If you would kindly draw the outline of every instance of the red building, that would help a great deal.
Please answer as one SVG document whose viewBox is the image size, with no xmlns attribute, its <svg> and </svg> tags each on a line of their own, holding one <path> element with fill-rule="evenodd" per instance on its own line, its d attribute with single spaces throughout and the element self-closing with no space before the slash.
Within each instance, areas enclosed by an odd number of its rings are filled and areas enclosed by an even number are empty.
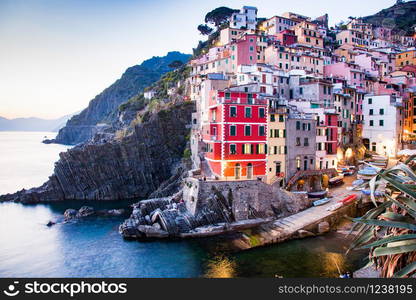
<svg viewBox="0 0 416 300">
<path fill-rule="evenodd" d="M 327 139 L 326 148 L 327 155 L 336 155 L 337 153 L 338 139 L 338 115 L 335 113 L 326 113 L 325 116 L 325 124 L 327 128 L 326 131 L 326 135 Z"/>
<path fill-rule="evenodd" d="M 292 30 L 286 29 L 288 30 L 284 30 L 277 34 L 276 33 L 277 40 L 279 40 L 280 41 L 282 45 L 287 46 L 297 43 L 297 37 L 294 31 Z"/>
<path fill-rule="evenodd" d="M 237 91 L 232 88 L 222 91 L 210 91 L 210 98 L 208 118 L 208 122 L 203 128 L 203 137 L 206 147 L 205 157 L 215 175 L 224 180 L 241 179 L 255 179 L 266 174 L 267 132 L 267 100 L 258 98 L 258 94 L 254 93 Z"/>
</svg>

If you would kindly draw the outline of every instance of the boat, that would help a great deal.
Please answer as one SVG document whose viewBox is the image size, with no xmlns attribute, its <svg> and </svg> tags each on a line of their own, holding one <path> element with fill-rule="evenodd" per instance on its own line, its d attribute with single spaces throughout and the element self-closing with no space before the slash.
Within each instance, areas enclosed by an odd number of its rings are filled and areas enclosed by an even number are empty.
<svg viewBox="0 0 416 300">
<path fill-rule="evenodd" d="M 369 180 L 375 176 L 377 175 L 377 169 L 370 166 L 368 166 L 363 169 L 359 170 L 358 173 L 357 177 L 358 179 Z"/>
<path fill-rule="evenodd" d="M 329 211 L 334 211 L 342 207 L 343 205 L 343 203 L 336 203 L 330 206 L 325 210 Z"/>
<path fill-rule="evenodd" d="M 332 186 L 340 185 L 344 183 L 343 181 L 344 177 L 344 175 L 340 175 L 335 177 L 334 177 L 330 179 L 329 180 L 329 185 Z"/>
<path fill-rule="evenodd" d="M 375 197 L 379 197 L 384 196 L 384 192 L 379 191 L 375 191 L 374 194 Z M 371 195 L 371 191 L 367 189 L 368 190 L 363 190 L 361 191 L 363 195 L 369 196 Z"/>
<path fill-rule="evenodd" d="M 329 200 L 331 199 L 325 198 L 318 200 L 313 202 L 313 205 L 316 206 L 320 206 L 325 204 L 331 201 Z"/>
<path fill-rule="evenodd" d="M 338 202 L 338 203 L 342 203 L 344 205 L 348 204 L 356 200 L 357 199 L 357 195 L 355 194 L 351 194 L 353 195 L 350 195 L 343 199 L 339 201 Z"/>
<path fill-rule="evenodd" d="M 317 192 L 309 192 L 307 193 L 309 198 L 317 198 L 321 199 L 325 197 L 326 197 L 327 193 L 327 191 L 321 191 Z"/>
</svg>

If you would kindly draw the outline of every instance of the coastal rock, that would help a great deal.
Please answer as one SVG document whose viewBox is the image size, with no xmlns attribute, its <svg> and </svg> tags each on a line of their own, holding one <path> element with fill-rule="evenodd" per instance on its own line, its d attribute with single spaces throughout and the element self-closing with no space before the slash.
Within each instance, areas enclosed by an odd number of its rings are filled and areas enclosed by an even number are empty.
<svg viewBox="0 0 416 300">
<path fill-rule="evenodd" d="M 93 208 L 88 206 L 82 206 L 78 211 L 76 215 L 77 218 L 87 217 L 92 215 L 96 213 L 95 212 Z"/>
<path fill-rule="evenodd" d="M 107 88 L 100 94 L 96 96 L 82 112 L 68 120 L 65 127 L 60 130 L 55 140 L 49 141 L 50 142 L 73 145 L 83 143 L 91 139 L 95 135 L 105 131 L 110 124 L 117 119 L 117 114 L 115 113 L 120 105 L 144 90 L 144 88 L 159 80 L 162 74 L 172 70 L 169 66 L 172 61 L 179 60 L 185 62 L 189 59 L 190 55 L 184 54 L 177 52 L 169 52 L 165 57 L 154 57 L 145 61 L 140 65 L 133 66 L 127 69 L 120 79 Z"/>
<path fill-rule="evenodd" d="M 321 234 L 326 233 L 330 231 L 330 226 L 328 222 L 325 221 L 318 224 L 318 233 Z"/>
<path fill-rule="evenodd" d="M 144 225 L 140 225 L 138 228 L 138 232 L 139 230 L 145 237 L 150 238 L 166 238 L 169 236 L 168 232 L 165 231 L 157 228 L 153 226 Z"/>
<path fill-rule="evenodd" d="M 109 210 L 100 210 L 96 212 L 98 214 L 96 215 L 105 216 L 121 216 L 127 213 L 125 209 L 111 209 Z"/>
<path fill-rule="evenodd" d="M 299 238 L 303 238 L 316 236 L 315 235 L 315 234 L 309 231 L 305 230 L 298 230 L 297 234 Z"/>
<path fill-rule="evenodd" d="M 191 115 L 194 109 L 194 103 L 187 102 L 173 105 L 150 116 L 148 121 L 135 126 L 131 134 L 118 140 L 103 144 L 78 146 L 60 154 L 60 160 L 55 163 L 54 173 L 45 184 L 40 187 L 11 194 L 0 196 L 0 201 L 13 201 L 27 203 L 34 203 L 67 200 L 115 200 L 141 198 L 145 198 L 157 190 L 159 194 L 170 194 L 179 190 L 182 182 L 182 176 L 187 173 L 188 166 L 183 163 L 183 154 L 188 142 L 186 137 L 189 133 L 187 126 L 191 121 Z M 159 189 L 165 181 L 170 181 L 166 191 Z"/>
<path fill-rule="evenodd" d="M 67 209 L 64 213 L 64 218 L 66 221 L 71 219 L 76 218 L 78 211 L 74 209 Z"/>
</svg>

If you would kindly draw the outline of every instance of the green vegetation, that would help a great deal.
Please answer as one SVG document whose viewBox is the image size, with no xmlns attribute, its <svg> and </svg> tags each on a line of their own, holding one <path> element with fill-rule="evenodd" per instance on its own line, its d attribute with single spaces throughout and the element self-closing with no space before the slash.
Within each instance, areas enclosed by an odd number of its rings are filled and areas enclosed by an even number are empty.
<svg viewBox="0 0 416 300">
<path fill-rule="evenodd" d="M 236 10 L 226 7 L 219 7 L 215 9 L 206 14 L 205 19 L 205 23 L 210 23 L 214 24 L 219 29 L 220 25 L 228 21 L 228 20 L 231 16 Z"/>
<path fill-rule="evenodd" d="M 203 35 L 208 35 L 212 33 L 213 29 L 207 25 L 205 24 L 200 24 L 197 28 L 199 32 Z"/>
<path fill-rule="evenodd" d="M 353 242 L 350 249 L 369 249 L 369 260 L 371 265 L 375 265 L 377 269 L 381 270 L 381 277 L 408 277 L 416 273 L 416 160 L 416 156 L 412 156 L 405 163 L 401 163 L 394 167 L 386 170 L 381 170 L 368 184 L 372 193 L 371 197 L 376 207 L 366 213 L 363 217 L 354 219 L 355 224 L 352 230 L 358 230 L 359 233 Z M 379 185 L 386 185 L 384 198 L 382 204 L 377 203 L 374 196 L 374 192 Z"/>
<path fill-rule="evenodd" d="M 187 147 L 184 151 L 183 156 L 184 159 L 190 159 L 191 157 L 191 150 L 188 148 Z"/>
<path fill-rule="evenodd" d="M 392 29 L 394 33 L 406 34 L 409 35 L 413 34 L 412 26 L 416 25 L 416 1 L 410 1 L 403 3 L 399 3 L 389 8 L 383 10 L 374 15 L 365 17 L 364 16 L 363 20 L 376 26 L 382 26 L 387 27 Z"/>
</svg>

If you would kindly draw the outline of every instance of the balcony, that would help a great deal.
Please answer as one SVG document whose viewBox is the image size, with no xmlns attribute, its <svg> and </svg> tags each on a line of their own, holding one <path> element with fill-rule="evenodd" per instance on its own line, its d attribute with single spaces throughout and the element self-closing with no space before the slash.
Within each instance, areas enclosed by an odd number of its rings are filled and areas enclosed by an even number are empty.
<svg viewBox="0 0 416 300">
<path fill-rule="evenodd" d="M 250 99 L 237 97 L 233 97 L 228 99 L 225 99 L 225 97 L 217 97 L 217 103 L 222 104 L 240 104 L 259 105 L 267 105 L 267 100 L 263 99 Z"/>
</svg>

